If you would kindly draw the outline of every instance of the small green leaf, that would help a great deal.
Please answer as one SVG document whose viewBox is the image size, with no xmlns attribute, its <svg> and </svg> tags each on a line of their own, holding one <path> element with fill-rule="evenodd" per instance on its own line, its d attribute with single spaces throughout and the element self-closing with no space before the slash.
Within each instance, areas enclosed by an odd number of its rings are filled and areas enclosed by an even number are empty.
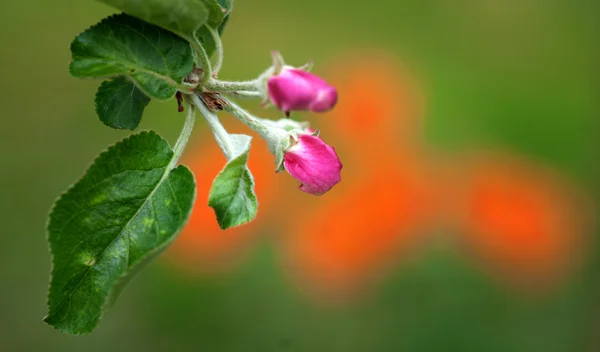
<svg viewBox="0 0 600 352">
<path fill-rule="evenodd" d="M 80 77 L 105 77 L 123 75 L 129 76 L 140 89 L 150 96 L 158 99 L 165 100 L 171 98 L 182 83 L 184 77 L 188 75 L 193 69 L 193 59 L 190 46 L 185 40 L 161 28 L 125 14 L 120 14 L 109 17 L 77 36 L 71 45 L 73 59 L 70 65 L 70 71 L 73 76 Z"/>
<path fill-rule="evenodd" d="M 157 255 L 172 242 L 189 217 L 195 194 L 195 180 L 189 169 L 182 165 L 173 169 L 174 155 L 167 142 L 153 131 L 130 136 L 102 153 L 79 181 L 58 199 L 49 217 L 48 228 L 48 238 L 53 258 L 53 266 L 48 298 L 49 313 L 44 321 L 65 333 L 78 334 L 92 331 L 107 308 L 114 301 L 129 278 L 145 263 Z"/>
<path fill-rule="evenodd" d="M 96 111 L 101 121 L 107 126 L 118 129 L 128 129 L 133 130 L 138 126 L 145 108 L 151 99 L 138 89 L 132 81 L 122 76 L 109 81 L 106 81 L 101 84 L 96 95 Z"/>
<path fill-rule="evenodd" d="M 208 204 L 214 209 L 220 228 L 225 229 L 246 223 L 254 219 L 256 215 L 258 206 L 257 200 L 254 190 L 254 179 L 247 166 L 251 137 L 244 135 L 230 135 L 234 150 L 234 154 L 228 162 L 225 167 L 217 176 L 213 182 L 210 192 Z"/>
<path fill-rule="evenodd" d="M 224 14 L 219 4 L 216 0 L 99 0 L 126 13 L 169 30 L 177 34 L 182 37 L 189 39 L 193 38 L 192 34 L 206 23 L 214 28 L 220 25 L 224 18 Z"/>
</svg>

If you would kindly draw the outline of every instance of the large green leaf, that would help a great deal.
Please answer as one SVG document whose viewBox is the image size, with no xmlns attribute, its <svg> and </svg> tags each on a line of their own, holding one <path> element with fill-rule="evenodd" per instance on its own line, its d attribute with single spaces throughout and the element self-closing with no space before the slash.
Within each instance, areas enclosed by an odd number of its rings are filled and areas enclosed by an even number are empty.
<svg viewBox="0 0 600 352">
<path fill-rule="evenodd" d="M 166 141 L 151 131 L 130 136 L 102 153 L 81 179 L 59 198 L 50 215 L 48 225 L 48 238 L 53 258 L 53 267 L 48 299 L 49 312 L 44 321 L 65 333 L 78 334 L 92 331 L 108 306 L 116 298 L 127 281 L 141 266 L 159 253 L 171 243 L 186 222 L 191 210 L 195 193 L 195 184 L 193 174 L 183 165 L 173 168 L 175 161 L 173 152 Z"/>
<path fill-rule="evenodd" d="M 171 98 L 182 83 L 184 77 L 188 75 L 193 69 L 193 59 L 190 46 L 185 40 L 164 29 L 125 14 L 120 14 L 109 17 L 77 36 L 71 45 L 71 49 L 73 58 L 70 67 L 71 74 L 77 77 L 102 77 L 122 75 L 128 75 L 138 87 L 147 94 L 152 97 L 163 100 Z"/>
<path fill-rule="evenodd" d="M 137 88 L 133 82 L 122 76 L 109 81 L 106 81 L 101 84 L 96 95 L 96 111 L 101 121 L 109 127 L 120 129 L 134 129 L 138 126 L 145 108 L 150 101 L 150 98 Z"/>
<path fill-rule="evenodd" d="M 246 223 L 254 219 L 256 215 L 258 207 L 257 199 L 254 190 L 254 179 L 247 166 L 251 137 L 244 135 L 230 135 L 233 150 L 233 154 L 224 168 L 217 176 L 213 182 L 210 192 L 209 199 L 209 205 L 214 209 L 220 228 L 225 229 Z"/>
<path fill-rule="evenodd" d="M 169 30 L 185 38 L 191 39 L 194 32 L 206 23 L 214 28 L 220 25 L 224 18 L 224 14 L 219 4 L 216 0 L 99 0 L 107 4 L 148 22 L 153 23 Z"/>
</svg>

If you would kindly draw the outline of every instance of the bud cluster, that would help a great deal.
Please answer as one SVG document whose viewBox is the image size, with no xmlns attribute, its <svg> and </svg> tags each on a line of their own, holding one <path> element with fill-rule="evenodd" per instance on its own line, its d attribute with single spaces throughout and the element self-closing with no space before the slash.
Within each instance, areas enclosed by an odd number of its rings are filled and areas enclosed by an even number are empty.
<svg viewBox="0 0 600 352">
<path fill-rule="evenodd" d="M 292 111 L 326 112 L 336 105 L 338 97 L 337 90 L 321 78 L 310 72 L 311 64 L 300 67 L 287 66 L 278 52 L 272 52 L 273 65 L 255 80 L 246 82 L 213 82 L 215 87 L 222 92 L 229 87 L 233 96 L 261 98 L 264 106 L 274 105 L 288 117 L 277 121 L 257 118 L 226 98 L 224 108 L 260 135 L 268 144 L 270 150 L 275 156 L 277 173 L 284 170 L 301 182 L 300 189 L 305 192 L 316 195 L 324 194 L 340 181 L 342 165 L 333 147 L 326 144 L 320 137 L 318 132 L 308 127 L 308 123 L 295 121 L 289 118 Z"/>
</svg>

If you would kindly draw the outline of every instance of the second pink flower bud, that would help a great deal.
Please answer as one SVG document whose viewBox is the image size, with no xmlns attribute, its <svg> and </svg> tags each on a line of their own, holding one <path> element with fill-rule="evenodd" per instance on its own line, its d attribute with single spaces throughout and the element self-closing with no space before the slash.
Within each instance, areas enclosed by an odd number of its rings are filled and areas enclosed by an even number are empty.
<svg viewBox="0 0 600 352">
<path fill-rule="evenodd" d="M 301 182 L 300 190 L 315 195 L 321 195 L 327 192 L 335 185 L 341 181 L 341 174 L 342 165 L 337 154 L 333 148 L 325 143 L 318 137 L 308 134 L 301 134 L 294 145 L 286 150 L 284 157 L 284 167 L 292 176 Z"/>
<path fill-rule="evenodd" d="M 272 103 L 289 116 L 290 111 L 301 111 L 324 112 L 331 109 L 336 105 L 338 97 L 337 90 L 319 77 L 311 73 L 301 69 L 288 66 L 282 65 L 280 72 L 270 77 L 267 82 L 267 92 Z"/>
</svg>

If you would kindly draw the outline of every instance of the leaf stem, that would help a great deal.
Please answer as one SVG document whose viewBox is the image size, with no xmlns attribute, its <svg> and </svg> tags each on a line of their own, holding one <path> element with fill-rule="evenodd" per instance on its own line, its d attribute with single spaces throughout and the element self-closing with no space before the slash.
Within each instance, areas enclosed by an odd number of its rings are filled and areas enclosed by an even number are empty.
<svg viewBox="0 0 600 352">
<path fill-rule="evenodd" d="M 203 70 L 203 74 L 201 82 L 202 85 L 206 85 L 210 81 L 212 77 L 211 75 L 212 71 L 210 60 L 207 53 L 205 49 L 198 38 L 195 31 L 193 34 L 193 40 L 189 41 L 193 49 L 195 50 L 202 65 Z"/>
<path fill-rule="evenodd" d="M 209 26 L 206 26 L 207 29 L 212 37 L 213 40 L 215 44 L 216 60 L 215 64 L 213 65 L 212 74 L 215 75 L 219 72 L 222 66 L 223 60 L 223 48 L 221 39 L 219 33 L 214 29 Z"/>
<path fill-rule="evenodd" d="M 224 98 L 228 105 L 229 106 L 225 106 L 225 110 L 232 114 L 236 118 L 249 127 L 260 134 L 264 138 L 268 133 L 268 129 L 266 125 L 259 119 L 243 109 L 228 99 Z"/>
<path fill-rule="evenodd" d="M 227 98 L 223 98 L 227 103 L 225 110 L 227 111 L 243 123 L 255 131 L 264 139 L 265 139 L 271 148 L 277 145 L 283 139 L 288 137 L 288 133 L 280 127 L 267 125 L 263 120 L 254 116 Z"/>
<path fill-rule="evenodd" d="M 225 129 L 220 122 L 216 114 L 215 114 L 208 109 L 196 94 L 190 96 L 192 103 L 200 112 L 208 123 L 219 146 L 226 157 L 229 161 L 234 155 L 234 150 L 230 135 Z"/>
<path fill-rule="evenodd" d="M 251 91 L 227 91 L 229 92 L 224 92 L 233 98 L 250 99 L 263 99 L 263 95 L 259 92 Z"/>
<path fill-rule="evenodd" d="M 188 106 L 186 118 L 184 125 L 176 143 L 172 150 L 174 154 L 167 168 L 168 170 L 173 169 L 176 165 L 183 152 L 188 141 L 192 133 L 195 120 L 195 111 L 190 103 Z"/>
<path fill-rule="evenodd" d="M 224 92 L 231 91 L 238 91 L 259 92 L 259 84 L 260 80 L 256 79 L 248 81 L 222 81 L 211 78 L 209 81 L 204 84 L 204 86 L 207 90 L 214 91 Z"/>
<path fill-rule="evenodd" d="M 195 87 L 193 85 L 189 84 L 182 83 L 172 82 L 172 84 L 175 88 L 183 93 L 188 94 L 192 94 L 194 90 Z"/>
</svg>

